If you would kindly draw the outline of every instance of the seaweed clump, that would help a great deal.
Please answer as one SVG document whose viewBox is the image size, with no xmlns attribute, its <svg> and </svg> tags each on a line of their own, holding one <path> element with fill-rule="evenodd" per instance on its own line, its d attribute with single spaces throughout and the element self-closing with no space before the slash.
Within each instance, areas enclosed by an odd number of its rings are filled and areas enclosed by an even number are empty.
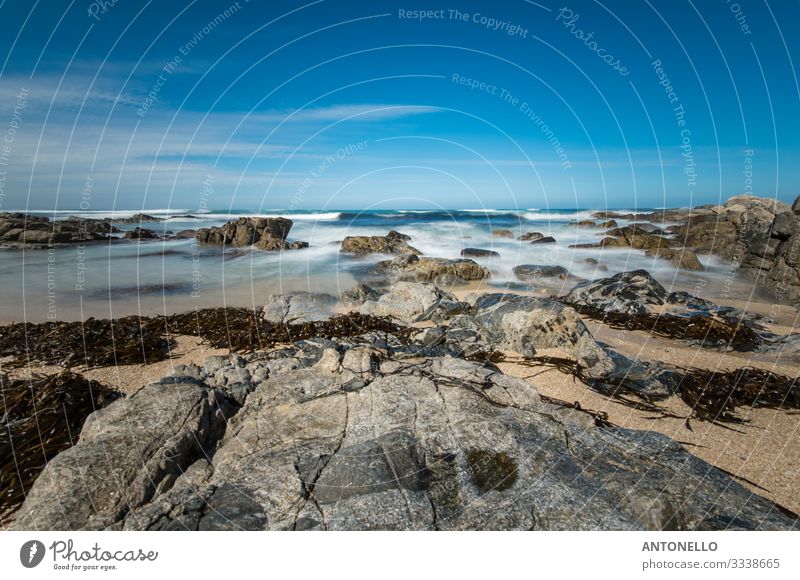
<svg viewBox="0 0 800 580">
<path fill-rule="evenodd" d="M 326 320 L 297 323 L 276 323 L 264 320 L 261 309 L 233 308 L 213 308 L 164 317 L 166 326 L 170 333 L 197 336 L 215 348 L 228 348 L 234 351 L 252 351 L 311 338 L 325 338 L 330 339 L 353 336 L 376 331 L 391 333 L 399 333 L 406 330 L 386 318 L 363 314 L 356 312 L 334 316 Z"/>
<path fill-rule="evenodd" d="M 22 504 L 27 493 L 48 461 L 64 450 L 74 445 L 88 415 L 122 396 L 119 392 L 72 372 L 66 371 L 57 374 L 29 379 L 9 379 L 5 376 L 0 376 L 3 428 L 0 432 L 0 524 L 4 523 Z"/>
<path fill-rule="evenodd" d="M 731 371 L 717 371 L 695 368 L 677 368 L 682 374 L 676 395 L 692 409 L 691 418 L 717 423 L 744 423 L 736 414 L 736 410 L 743 407 L 794 410 L 800 409 L 800 377 L 790 377 L 754 367 L 744 367 Z M 657 413 L 662 417 L 683 418 L 668 411 L 641 391 L 630 386 L 624 377 L 596 379 L 588 376 L 580 365 L 570 359 L 559 357 L 535 357 L 528 360 L 514 362 L 528 366 L 545 365 L 571 375 L 594 390 L 630 408 Z M 600 415 L 594 418 L 602 422 L 608 418 Z"/>
<path fill-rule="evenodd" d="M 127 364 L 146 364 L 168 359 L 174 346 L 174 335 L 196 336 L 211 346 L 239 352 L 250 352 L 279 344 L 317 337 L 328 338 L 348 337 L 374 331 L 401 333 L 405 330 L 387 319 L 358 313 L 335 316 L 327 320 L 301 323 L 275 323 L 264 320 L 260 309 L 228 307 L 204 309 L 182 314 L 153 317 L 130 316 L 118 319 L 89 319 L 83 322 L 18 323 L 0 327 L 0 357 L 12 357 L 8 365 L 26 365 L 33 362 L 58 365 L 68 368 L 79 365 L 88 367 Z"/>
<path fill-rule="evenodd" d="M 15 323 L 0 328 L 0 357 L 12 357 L 16 365 L 25 365 L 31 362 L 58 365 L 68 368 L 76 365 L 97 366 L 154 362 L 169 357 L 171 342 L 164 334 L 164 326 L 158 319 L 134 316 L 111 320 L 90 318 L 82 322 Z"/>
<path fill-rule="evenodd" d="M 609 312 L 586 305 L 568 304 L 583 316 L 595 320 L 615 329 L 644 331 L 656 336 L 684 341 L 704 347 L 727 348 L 741 352 L 753 351 L 762 343 L 762 339 L 754 329 L 741 322 L 734 322 L 705 314 L 697 314 L 689 316 L 679 316 L 664 314 L 631 313 Z"/>
<path fill-rule="evenodd" d="M 516 483 L 518 475 L 518 465 L 506 452 L 495 452 L 482 449 L 472 449 L 467 454 L 467 462 L 468 472 L 471 480 L 482 493 L 494 490 L 501 491 L 508 489 Z"/>
<path fill-rule="evenodd" d="M 728 422 L 742 422 L 734 413 L 740 407 L 783 409 L 800 409 L 800 388 L 797 377 L 791 378 L 753 367 L 745 367 L 732 371 L 723 373 L 700 369 L 693 369 L 686 373 L 682 381 L 680 393 L 684 402 L 692 408 L 695 416 L 708 420 Z"/>
</svg>

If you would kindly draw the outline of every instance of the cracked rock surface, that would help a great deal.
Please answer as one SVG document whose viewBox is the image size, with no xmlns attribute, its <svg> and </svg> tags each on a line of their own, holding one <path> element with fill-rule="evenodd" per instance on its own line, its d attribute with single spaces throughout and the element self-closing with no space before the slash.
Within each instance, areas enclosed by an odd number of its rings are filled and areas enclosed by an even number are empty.
<svg viewBox="0 0 800 580">
<path fill-rule="evenodd" d="M 406 344 L 396 337 L 375 333 L 338 341 L 317 339 L 247 356 L 210 357 L 203 366 L 176 367 L 174 374 L 90 416 L 76 445 L 53 459 L 39 477 L 16 518 L 15 529 L 243 530 L 682 529 L 788 529 L 797 522 L 668 438 L 655 433 L 597 426 L 589 413 L 544 402 L 531 383 L 501 374 L 498 369 Z"/>
</svg>

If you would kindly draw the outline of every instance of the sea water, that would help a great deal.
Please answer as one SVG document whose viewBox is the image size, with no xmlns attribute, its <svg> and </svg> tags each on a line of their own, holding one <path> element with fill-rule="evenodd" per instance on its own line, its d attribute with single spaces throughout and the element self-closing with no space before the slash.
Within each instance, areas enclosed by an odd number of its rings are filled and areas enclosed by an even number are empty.
<svg viewBox="0 0 800 580">
<path fill-rule="evenodd" d="M 574 249 L 569 245 L 599 242 L 606 229 L 577 227 L 569 222 L 590 218 L 594 210 L 481 209 L 459 210 L 290 211 L 214 211 L 194 214 L 181 210 L 142 210 L 165 221 L 117 225 L 123 232 L 138 226 L 161 233 L 216 226 L 241 216 L 286 217 L 294 221 L 288 240 L 308 241 L 308 249 L 274 252 L 196 244 L 194 239 L 137 242 L 122 240 L 40 249 L 5 249 L 0 251 L 0 322 L 62 320 L 170 313 L 215 306 L 262 306 L 270 294 L 298 291 L 323 292 L 336 295 L 353 287 L 372 264 L 391 256 L 355 257 L 339 254 L 340 240 L 351 235 L 384 235 L 392 228 L 412 237 L 409 243 L 428 257 L 459 258 L 463 249 L 470 247 L 497 251 L 500 257 L 473 258 L 493 273 L 482 285 L 497 289 L 519 287 L 512 268 L 521 264 L 561 265 L 574 276 L 566 281 L 553 280 L 565 292 L 580 279 L 596 279 L 627 270 L 645 268 L 667 286 L 689 287 L 723 277 L 730 269 L 714 258 L 699 257 L 707 268 L 703 273 L 679 271 L 667 261 L 645 256 L 644 251 L 629 249 Z M 61 220 L 73 215 L 98 219 L 131 217 L 135 212 L 85 212 L 64 210 L 57 212 L 31 212 Z M 521 234 L 534 231 L 556 238 L 556 244 L 533 244 L 516 240 Z M 493 229 L 510 229 L 515 237 L 505 238 L 490 235 Z M 586 258 L 597 258 L 605 269 L 586 262 Z M 631 222 L 617 220 L 621 227 Z"/>
</svg>

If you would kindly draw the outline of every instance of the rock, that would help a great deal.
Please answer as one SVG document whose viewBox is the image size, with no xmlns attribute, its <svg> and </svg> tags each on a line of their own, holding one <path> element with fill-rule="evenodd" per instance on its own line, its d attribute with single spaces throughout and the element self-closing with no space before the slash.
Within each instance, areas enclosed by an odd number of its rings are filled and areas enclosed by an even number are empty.
<svg viewBox="0 0 800 580">
<path fill-rule="evenodd" d="M 712 213 L 701 213 L 689 216 L 682 225 L 669 229 L 674 235 L 675 240 L 699 253 L 713 253 L 738 264 L 741 271 L 763 281 L 771 267 L 781 235 L 785 238 L 784 228 L 792 226 L 786 218 L 780 218 L 778 225 L 778 236 L 773 237 L 774 228 L 773 224 L 779 214 L 789 212 L 791 208 L 786 204 L 773 199 L 763 199 L 751 196 L 735 196 L 726 201 L 721 208 Z"/>
<path fill-rule="evenodd" d="M 243 217 L 230 221 L 220 227 L 204 228 L 197 231 L 196 236 L 198 242 L 203 243 L 223 245 L 230 245 L 235 247 L 254 246 L 259 249 L 270 251 L 294 249 L 308 247 L 308 243 L 302 242 L 287 243 L 286 239 L 293 224 L 291 220 L 284 218 L 258 218 Z"/>
<path fill-rule="evenodd" d="M 376 301 L 381 294 L 367 285 L 362 283 L 360 283 L 350 290 L 343 292 L 340 297 L 342 303 L 346 306 L 358 306 L 369 300 Z"/>
<path fill-rule="evenodd" d="M 589 266 L 594 266 L 596 271 L 607 271 L 609 267 L 604 264 L 599 263 L 598 259 L 592 258 L 586 258 L 584 261 L 585 263 L 591 265 Z"/>
<path fill-rule="evenodd" d="M 689 270 L 704 270 L 703 266 L 694 252 L 687 249 L 672 249 L 661 247 L 654 250 L 646 250 L 645 255 L 651 257 L 656 257 L 670 261 L 674 265 L 678 268 Z"/>
<path fill-rule="evenodd" d="M 414 336 L 414 343 L 409 346 L 402 345 L 398 348 L 393 348 L 392 357 L 401 358 L 406 355 L 414 357 L 425 356 L 449 356 L 479 360 L 485 357 L 493 348 L 482 339 L 479 329 L 469 315 L 463 313 L 450 317 L 448 326 L 441 326 L 424 329 Z"/>
<path fill-rule="evenodd" d="M 500 255 L 498 252 L 489 250 L 474 248 L 466 248 L 461 251 L 461 256 L 466 257 L 499 257 Z"/>
<path fill-rule="evenodd" d="M 489 277 L 489 271 L 471 259 L 454 259 L 419 257 L 415 255 L 409 255 L 396 258 L 390 261 L 379 262 L 375 267 L 379 271 L 388 273 L 393 277 L 400 280 L 427 281 L 445 284 L 462 281 L 482 280 Z"/>
<path fill-rule="evenodd" d="M 606 349 L 613 362 L 615 368 L 607 375 L 599 379 L 592 384 L 592 388 L 609 395 L 618 389 L 618 382 L 642 396 L 647 400 L 663 400 L 679 392 L 683 375 L 676 370 L 656 363 L 632 360 L 616 352 Z"/>
<path fill-rule="evenodd" d="M 513 238 L 514 236 L 513 232 L 508 229 L 493 229 L 491 232 L 491 236 L 495 237 L 506 238 Z"/>
<path fill-rule="evenodd" d="M 370 348 L 319 340 L 250 356 L 244 363 L 252 374 L 265 363 L 275 370 L 250 393 L 241 409 L 219 406 L 215 390 L 194 384 L 155 384 L 90 416 L 76 446 L 53 458 L 32 488 L 13 525 L 16 530 L 527 530 L 587 529 L 652 530 L 794 529 L 799 522 L 664 436 L 651 432 L 599 426 L 587 412 L 544 402 L 531 382 L 506 376 L 490 366 L 447 356 L 423 356 L 408 360 L 373 357 Z M 216 361 L 206 367 L 222 370 Z"/>
<path fill-rule="evenodd" d="M 581 220 L 579 221 L 575 221 L 571 223 L 579 227 L 584 227 L 593 228 L 598 227 L 598 226 L 594 220 Z"/>
<path fill-rule="evenodd" d="M 147 386 L 118 405 L 113 404 L 89 416 L 75 446 L 51 460 L 28 494 L 26 501 L 17 514 L 15 525 L 17 529 L 48 530 L 102 529 L 118 521 L 122 514 L 150 503 L 155 497 L 169 490 L 181 473 L 217 443 L 225 428 L 225 403 L 214 396 L 213 392 L 193 382 Z"/>
<path fill-rule="evenodd" d="M 645 270 L 636 270 L 617 274 L 611 277 L 577 284 L 563 299 L 567 303 L 577 306 L 588 306 L 606 312 L 615 312 L 633 314 L 642 314 L 650 312 L 650 306 L 659 306 L 665 304 L 668 294 L 665 288 Z"/>
<path fill-rule="evenodd" d="M 792 300 L 796 303 L 800 302 L 800 234 L 796 234 L 777 246 L 774 257 L 766 276 L 767 285 L 774 300 Z"/>
<path fill-rule="evenodd" d="M 476 323 L 481 327 L 485 339 L 492 347 L 512 350 L 526 357 L 534 356 L 537 348 L 561 348 L 587 370 L 587 374 L 593 377 L 604 377 L 614 369 L 613 361 L 594 339 L 575 310 L 554 300 L 521 295 L 496 293 L 480 295 L 476 300 L 472 310 Z"/>
<path fill-rule="evenodd" d="M 729 212 L 744 214 L 755 212 L 766 212 L 774 215 L 790 209 L 789 205 L 776 199 L 768 198 L 761 198 L 749 195 L 740 195 L 729 198 L 722 206 Z"/>
<path fill-rule="evenodd" d="M 378 316 L 386 316 L 407 323 L 430 319 L 437 309 L 446 308 L 448 303 L 453 304 L 457 302 L 454 296 L 430 283 L 406 282 L 401 282 L 396 283 L 376 300 L 363 303 L 359 309 L 363 313 Z"/>
<path fill-rule="evenodd" d="M 131 240 L 146 240 L 161 239 L 161 237 L 157 234 L 151 230 L 146 229 L 137 227 L 132 230 L 125 232 L 123 238 Z"/>
<path fill-rule="evenodd" d="M 690 310 L 710 312 L 715 306 L 712 302 L 695 296 L 683 291 L 670 292 L 665 300 L 667 304 L 685 307 L 683 311 Z"/>
<path fill-rule="evenodd" d="M 800 214 L 793 212 L 782 212 L 775 217 L 772 226 L 772 236 L 782 241 L 787 240 L 794 235 L 800 233 Z"/>
<path fill-rule="evenodd" d="M 254 247 L 260 250 L 269 251 L 294 250 L 308 248 L 309 246 L 308 242 L 301 241 L 287 242 L 286 241 L 271 237 L 264 237 L 254 244 Z"/>
<path fill-rule="evenodd" d="M 551 236 L 543 236 L 543 237 L 531 240 L 531 244 L 539 244 L 556 243 L 556 239 Z"/>
<path fill-rule="evenodd" d="M 797 195 L 799 196 L 795 199 L 791 208 L 794 213 L 796 214 L 800 214 L 800 195 Z"/>
<path fill-rule="evenodd" d="M 731 222 L 714 215 L 715 216 L 699 216 L 689 219 L 685 224 L 669 229 L 674 234 L 673 238 L 686 247 L 700 253 L 714 253 L 730 259 L 734 257 L 736 251 L 737 231 L 736 226 Z"/>
<path fill-rule="evenodd" d="M 639 231 L 643 232 L 662 236 L 667 234 L 668 232 L 663 229 L 658 227 L 653 224 L 646 222 L 635 222 L 628 225 L 636 228 Z"/>
<path fill-rule="evenodd" d="M 174 234 L 171 238 L 178 239 L 190 239 L 196 237 L 196 231 L 191 229 L 185 229 L 187 230 L 182 230 Z"/>
<path fill-rule="evenodd" d="M 297 292 L 293 293 L 271 295 L 268 299 L 263 315 L 264 319 L 271 322 L 293 324 L 313 321 L 326 320 L 332 316 L 337 300 L 331 295 L 320 293 Z"/>
<path fill-rule="evenodd" d="M 669 247 L 671 242 L 668 239 L 661 236 L 649 233 L 636 226 L 625 226 L 625 227 L 613 229 L 607 232 L 607 236 L 600 244 L 601 247 L 628 247 L 637 249 L 656 250 Z"/>
<path fill-rule="evenodd" d="M 341 244 L 340 252 L 359 255 L 366 254 L 378 253 L 394 255 L 419 255 L 421 252 L 407 243 L 408 236 L 392 231 L 386 236 L 349 236 L 344 239 Z"/>
<path fill-rule="evenodd" d="M 800 362 L 800 333 L 796 333 L 780 337 L 770 342 L 765 342 L 758 350 L 761 352 L 767 352 L 776 353 L 780 361 L 784 363 L 796 363 Z"/>
<path fill-rule="evenodd" d="M 133 224 L 149 222 L 160 222 L 164 221 L 163 219 L 150 215 L 142 213 L 137 213 L 127 218 L 108 218 L 108 221 L 115 223 L 122 224 Z M 179 216 L 182 217 L 188 217 L 186 216 Z"/>
<path fill-rule="evenodd" d="M 391 240 L 410 241 L 412 236 L 398 232 L 395 230 L 390 230 L 385 237 Z"/>
<path fill-rule="evenodd" d="M 513 268 L 513 271 L 517 278 L 524 281 L 536 281 L 542 278 L 557 278 L 564 280 L 570 275 L 566 268 L 560 266 L 542 265 L 520 265 Z"/>
<path fill-rule="evenodd" d="M 613 220 L 609 220 L 598 223 L 597 226 L 599 228 L 618 228 L 618 224 L 615 220 L 611 219 Z"/>
<path fill-rule="evenodd" d="M 527 232 L 518 238 L 521 241 L 533 241 L 538 240 L 544 238 L 543 234 L 539 232 Z"/>
<path fill-rule="evenodd" d="M 6 246 L 17 247 L 40 248 L 57 245 L 82 243 L 111 240 L 109 234 L 119 232 L 109 221 L 72 217 L 62 220 L 51 221 L 48 217 L 5 212 L 0 214 L 0 243 Z"/>
</svg>

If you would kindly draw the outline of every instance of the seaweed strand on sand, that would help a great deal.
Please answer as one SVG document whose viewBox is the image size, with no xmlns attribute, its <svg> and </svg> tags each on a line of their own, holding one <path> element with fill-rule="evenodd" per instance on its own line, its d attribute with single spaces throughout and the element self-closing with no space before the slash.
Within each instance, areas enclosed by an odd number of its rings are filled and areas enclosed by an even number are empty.
<svg viewBox="0 0 800 580">
<path fill-rule="evenodd" d="M 762 341 L 761 337 L 750 327 L 740 322 L 735 323 L 712 316 L 703 314 L 688 316 L 678 316 L 666 314 L 653 314 L 609 312 L 589 306 L 570 304 L 581 315 L 619 330 L 640 330 L 659 337 L 694 342 L 702 346 L 724 346 L 740 352 L 753 351 Z"/>
<path fill-rule="evenodd" d="M 676 394 L 692 409 L 690 418 L 721 424 L 740 424 L 746 422 L 735 413 L 740 408 L 762 408 L 786 410 L 800 408 L 800 379 L 753 367 L 744 367 L 731 371 L 717 371 L 705 369 L 675 367 L 683 374 Z M 580 365 L 568 358 L 544 356 L 510 361 L 518 364 L 531 367 L 548 366 L 574 377 L 587 385 L 593 390 L 611 398 L 623 405 L 637 410 L 658 413 L 660 417 L 683 418 L 670 412 L 639 391 L 628 386 L 624 378 L 598 380 L 588 376 Z"/>
</svg>

